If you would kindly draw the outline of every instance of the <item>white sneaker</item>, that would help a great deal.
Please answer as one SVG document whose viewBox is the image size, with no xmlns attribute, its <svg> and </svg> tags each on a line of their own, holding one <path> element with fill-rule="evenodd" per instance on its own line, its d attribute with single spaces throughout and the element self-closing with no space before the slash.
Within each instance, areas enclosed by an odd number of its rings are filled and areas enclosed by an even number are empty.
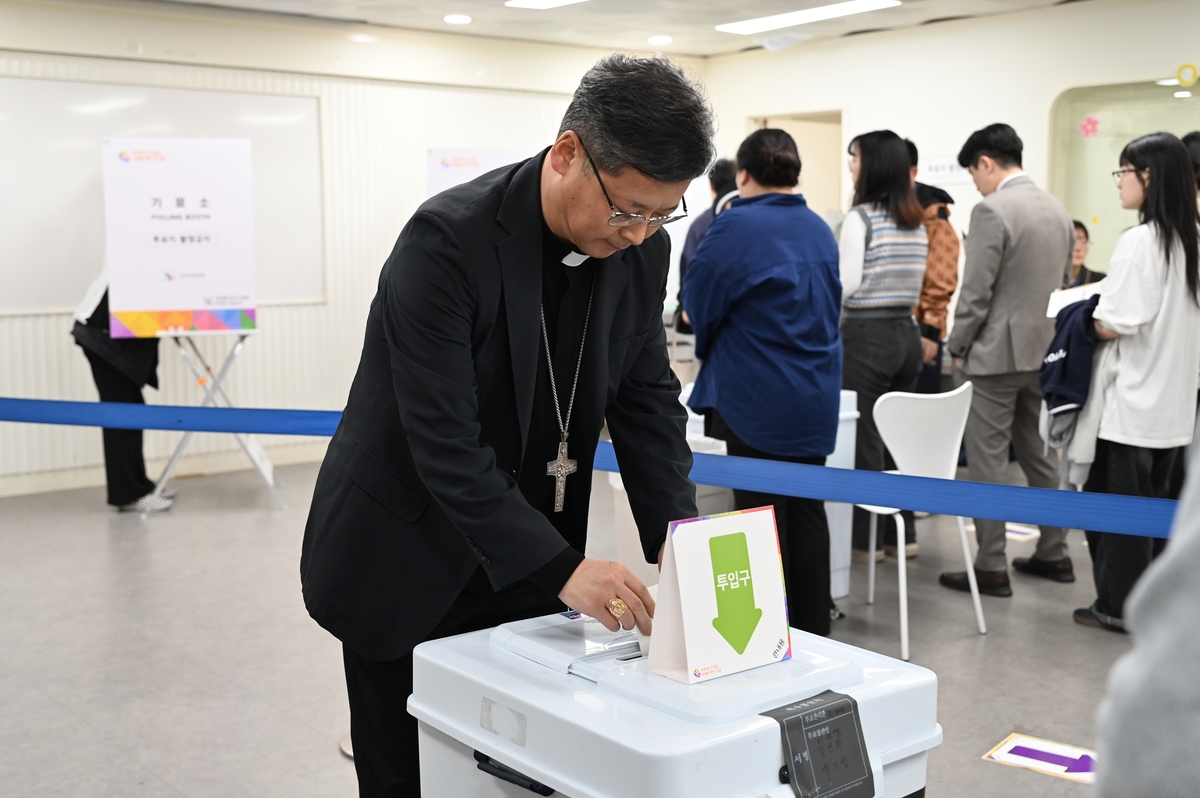
<svg viewBox="0 0 1200 798">
<path fill-rule="evenodd" d="M 177 496 L 177 489 L 173 487 L 169 487 L 162 490 L 161 497 L 165 499 L 172 500 Z"/>
<path fill-rule="evenodd" d="M 869 562 L 870 556 L 868 550 L 852 549 L 852 562 L 865 564 Z M 875 553 L 875 560 L 878 564 L 884 562 L 885 554 L 883 549 L 877 549 Z"/>
<path fill-rule="evenodd" d="M 905 544 L 905 553 L 906 559 L 913 559 L 917 557 L 919 553 L 919 546 L 917 542 L 913 542 Z M 898 556 L 898 551 L 896 545 L 885 545 L 884 551 L 890 556 L 894 558 Z"/>
<path fill-rule="evenodd" d="M 152 493 L 144 496 L 132 503 L 118 507 L 120 512 L 130 512 L 153 513 L 164 512 L 170 509 L 174 502 L 165 496 L 156 498 Z"/>
</svg>

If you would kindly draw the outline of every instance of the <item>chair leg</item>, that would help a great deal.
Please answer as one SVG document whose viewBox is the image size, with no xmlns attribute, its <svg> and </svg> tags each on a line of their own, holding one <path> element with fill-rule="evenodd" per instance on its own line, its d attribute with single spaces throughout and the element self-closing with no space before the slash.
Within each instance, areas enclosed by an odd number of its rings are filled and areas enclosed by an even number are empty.
<svg viewBox="0 0 1200 798">
<path fill-rule="evenodd" d="M 877 517 L 874 513 L 870 513 L 869 528 L 868 555 L 868 593 L 867 602 L 869 605 L 874 603 L 875 587 L 876 563 L 875 553 L 877 542 Z"/>
<path fill-rule="evenodd" d="M 987 633 L 973 562 L 971 557 L 969 544 L 965 529 L 963 517 L 959 516 L 957 522 L 964 560 L 976 616 L 979 632 L 982 635 Z"/>
<path fill-rule="evenodd" d="M 893 517 L 896 525 L 898 560 L 898 577 L 900 616 L 901 646 L 901 659 L 909 662 L 909 636 L 908 613 L 907 580 L 907 566 L 905 546 L 905 523 L 900 513 L 896 513 Z"/>
</svg>

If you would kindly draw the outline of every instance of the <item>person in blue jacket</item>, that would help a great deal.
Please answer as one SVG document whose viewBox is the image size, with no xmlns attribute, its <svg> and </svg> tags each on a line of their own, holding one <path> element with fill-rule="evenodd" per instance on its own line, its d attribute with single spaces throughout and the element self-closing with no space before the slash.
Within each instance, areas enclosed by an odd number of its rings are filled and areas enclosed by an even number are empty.
<svg viewBox="0 0 1200 798">
<path fill-rule="evenodd" d="M 682 300 L 696 335 L 696 354 L 704 361 L 688 404 L 698 412 L 711 412 L 713 436 L 727 440 L 729 455 L 820 465 L 834 449 L 838 422 L 842 368 L 842 347 L 838 324 L 841 302 L 838 245 L 830 229 L 795 190 L 802 164 L 793 138 L 781 129 L 759 129 L 742 142 L 736 157 L 739 199 L 715 219 L 690 264 Z M 773 505 L 779 534 L 791 624 L 805 631 L 826 635 L 830 628 L 829 535 L 823 501 L 737 490 L 734 495 L 739 509 Z"/>
</svg>

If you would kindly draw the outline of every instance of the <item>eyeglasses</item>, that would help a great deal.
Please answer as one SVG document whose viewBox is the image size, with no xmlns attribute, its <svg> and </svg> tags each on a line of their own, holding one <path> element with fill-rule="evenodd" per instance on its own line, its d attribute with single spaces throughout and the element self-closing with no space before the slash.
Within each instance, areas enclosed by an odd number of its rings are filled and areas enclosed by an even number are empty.
<svg viewBox="0 0 1200 798">
<path fill-rule="evenodd" d="M 673 216 L 651 217 L 618 211 L 607 192 L 600 176 L 599 169 L 581 139 L 580 144 L 593 169 L 612 214 L 608 221 L 609 226 L 620 227 L 628 227 L 643 223 L 647 223 L 651 227 L 658 227 L 685 218 L 688 214 L 686 203 L 686 199 L 681 197 L 683 213 Z"/>
<path fill-rule="evenodd" d="M 1115 182 L 1119 183 L 1123 175 L 1130 173 L 1136 173 L 1141 170 L 1133 168 L 1129 168 L 1125 169 L 1121 169 L 1111 172 Z"/>
</svg>

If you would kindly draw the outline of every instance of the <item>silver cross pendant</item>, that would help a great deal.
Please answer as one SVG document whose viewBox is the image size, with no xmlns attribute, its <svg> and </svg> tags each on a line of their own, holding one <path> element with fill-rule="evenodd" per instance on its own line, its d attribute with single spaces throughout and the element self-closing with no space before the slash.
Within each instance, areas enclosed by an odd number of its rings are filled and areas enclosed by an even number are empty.
<svg viewBox="0 0 1200 798">
<path fill-rule="evenodd" d="M 566 477 L 577 471 L 577 461 L 567 457 L 568 444 L 565 440 L 559 443 L 557 458 L 547 464 L 547 475 L 555 478 L 555 499 L 554 512 L 562 512 L 564 508 Z"/>
</svg>

